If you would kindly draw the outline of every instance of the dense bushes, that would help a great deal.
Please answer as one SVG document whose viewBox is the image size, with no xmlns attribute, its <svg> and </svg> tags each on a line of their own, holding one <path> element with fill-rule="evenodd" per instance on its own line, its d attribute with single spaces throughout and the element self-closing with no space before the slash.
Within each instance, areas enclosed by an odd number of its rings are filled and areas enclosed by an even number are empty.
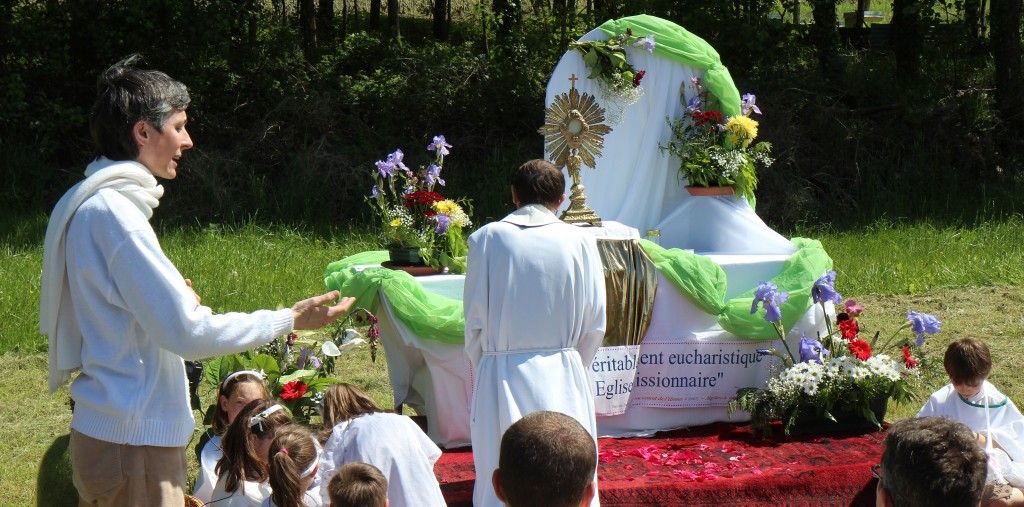
<svg viewBox="0 0 1024 507">
<path fill-rule="evenodd" d="M 415 160 L 432 135 L 442 133 L 456 146 L 445 170 L 451 193 L 474 197 L 477 224 L 508 211 L 507 174 L 521 161 L 543 154 L 537 129 L 543 118 L 545 83 L 566 42 L 596 25 L 583 15 L 563 21 L 540 1 L 518 29 L 496 40 L 476 11 L 454 20 L 449 43 L 433 41 L 428 19 L 402 19 L 404 39 L 398 41 L 349 17 L 345 35 L 321 41 L 315 60 L 306 60 L 292 6 L 286 16 L 255 2 L 146 0 L 131 2 L 54 1 L 5 3 L 0 16 L 0 197 L 14 208 L 47 211 L 63 191 L 78 178 L 91 150 L 86 124 L 96 76 L 104 67 L 132 52 L 142 52 L 150 64 L 185 82 L 193 93 L 189 129 L 197 143 L 160 208 L 163 219 L 217 221 L 250 218 L 331 225 L 362 216 L 372 163 L 399 146 Z M 763 13 L 774 2 L 648 1 L 643 10 L 676 20 L 716 46 L 741 90 L 756 93 L 764 111 L 762 138 L 773 142 L 780 161 L 761 177 L 758 212 L 773 225 L 787 227 L 808 220 L 842 223 L 868 221 L 880 215 L 972 219 L 977 215 L 1017 211 L 1021 151 L 1003 133 L 993 111 L 991 58 L 952 40 L 928 44 L 919 83 L 909 86 L 897 80 L 892 55 L 843 46 L 838 70 L 822 73 L 806 28 L 770 22 Z M 637 2 L 603 2 L 595 5 L 617 15 L 629 15 Z"/>
</svg>

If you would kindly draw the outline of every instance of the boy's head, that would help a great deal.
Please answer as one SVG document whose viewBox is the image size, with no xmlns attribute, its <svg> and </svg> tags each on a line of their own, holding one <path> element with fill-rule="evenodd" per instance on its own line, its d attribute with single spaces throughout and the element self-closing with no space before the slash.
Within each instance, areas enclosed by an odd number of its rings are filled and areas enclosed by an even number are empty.
<svg viewBox="0 0 1024 507">
<path fill-rule="evenodd" d="M 133 55 L 109 67 L 98 79 L 98 96 L 92 110 L 90 121 L 90 130 L 94 141 L 97 157 L 103 156 L 113 160 L 140 160 L 155 173 L 167 172 L 165 158 L 174 157 L 193 145 L 184 129 L 185 111 L 191 101 L 185 85 L 156 70 L 141 70 L 134 67 L 142 59 L 137 55 Z M 140 159 L 140 137 L 160 137 L 168 146 L 160 146 L 161 153 L 149 154 L 155 147 L 150 147 L 144 155 L 154 159 L 150 164 Z M 162 139 L 162 133 L 169 133 L 173 139 Z M 172 125 L 168 123 L 173 120 L 183 125 Z M 155 174 L 161 178 L 174 175 Z M 168 151 L 172 154 L 168 156 L 163 151 Z"/>
<path fill-rule="evenodd" d="M 382 472 L 372 465 L 364 463 L 347 463 L 340 468 L 328 483 L 328 492 L 332 507 L 384 507 L 388 506 L 387 493 L 388 483 Z"/>
<path fill-rule="evenodd" d="M 975 507 L 979 505 L 984 490 L 987 469 L 985 453 L 978 444 L 973 433 L 966 425 L 944 417 L 923 417 L 897 421 L 889 430 L 884 442 L 884 449 L 878 473 L 879 477 L 876 494 L 876 505 L 886 507 L 923 507 L 941 505 L 948 507 Z"/>
<path fill-rule="evenodd" d="M 597 462 L 597 451 L 593 438 L 579 422 L 563 413 L 541 411 L 529 414 L 511 425 L 503 435 L 500 446 L 499 468 L 493 472 L 492 480 L 497 496 L 510 507 L 532 507 L 540 505 L 555 507 L 576 507 L 582 504 L 588 504 L 596 492 L 594 478 Z"/>
<path fill-rule="evenodd" d="M 561 204 L 564 198 L 565 178 L 561 171 L 548 161 L 540 159 L 534 159 L 525 163 L 517 169 L 513 175 L 512 184 L 513 199 L 518 207 L 530 204 L 540 204 L 552 209 L 557 209 Z"/>
<path fill-rule="evenodd" d="M 977 393 L 985 379 L 990 375 L 992 368 L 991 354 L 985 343 L 975 337 L 966 337 L 954 341 L 948 346 L 944 356 L 944 367 L 954 387 L 961 395 L 969 397 Z"/>
</svg>

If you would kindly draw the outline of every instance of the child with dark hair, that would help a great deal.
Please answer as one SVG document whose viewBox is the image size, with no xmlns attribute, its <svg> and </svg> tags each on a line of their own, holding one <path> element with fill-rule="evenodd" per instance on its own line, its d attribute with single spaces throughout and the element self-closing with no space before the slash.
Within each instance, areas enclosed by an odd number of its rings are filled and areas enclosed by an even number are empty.
<svg viewBox="0 0 1024 507">
<path fill-rule="evenodd" d="M 577 507 L 589 505 L 598 490 L 594 480 L 597 464 L 597 449 L 592 437 L 578 421 L 564 414 L 550 411 L 538 411 L 530 414 L 512 424 L 503 435 L 500 446 L 499 467 L 494 470 L 491 480 L 497 497 L 509 507 Z"/>
<path fill-rule="evenodd" d="M 409 417 L 383 411 L 365 392 L 350 384 L 341 383 L 330 386 L 325 392 L 323 406 L 323 422 L 325 429 L 324 457 L 321 463 L 321 495 L 325 503 L 329 500 L 328 484 L 337 469 L 348 463 L 357 462 L 368 463 L 378 468 L 386 477 L 388 485 L 388 497 L 391 507 L 442 507 L 446 505 L 432 467 L 441 455 L 441 451 Z"/>
<path fill-rule="evenodd" d="M 353 462 L 343 465 L 333 476 L 327 486 L 330 500 L 330 507 L 389 507 L 389 502 L 387 496 L 388 482 L 380 470 L 370 464 Z"/>
<path fill-rule="evenodd" d="M 317 492 L 310 490 L 318 471 L 321 454 L 321 448 L 313 434 L 308 428 L 298 425 L 287 425 L 278 429 L 271 444 L 268 458 L 269 464 L 269 483 L 272 491 L 270 497 L 265 499 L 261 507 L 319 507 L 321 502 Z"/>
<path fill-rule="evenodd" d="M 223 455 L 216 467 L 218 480 L 213 492 L 211 502 L 220 507 L 260 507 L 263 501 L 270 496 L 268 455 L 277 430 L 292 423 L 292 418 L 282 406 L 271 400 L 257 400 L 246 405 L 231 424 L 223 437 Z"/>
<path fill-rule="evenodd" d="M 222 455 L 222 436 L 238 414 L 248 403 L 260 399 L 268 399 L 269 395 L 262 376 L 259 372 L 244 370 L 229 374 L 220 384 L 218 394 L 218 401 L 215 405 L 212 423 L 213 436 L 207 441 L 199 455 L 200 468 L 192 495 L 205 503 L 210 501 L 217 478 L 215 468 Z"/>
<path fill-rule="evenodd" d="M 1024 494 L 1019 488 L 1024 486 L 1024 417 L 1012 401 L 987 381 L 992 369 L 992 361 L 989 349 L 983 341 L 973 337 L 966 337 L 954 341 L 948 345 L 943 361 L 950 383 L 933 393 L 916 416 L 944 416 L 967 425 L 975 434 L 979 444 L 984 447 L 989 458 L 988 486 L 983 505 L 1003 505 L 1024 506 Z"/>
</svg>

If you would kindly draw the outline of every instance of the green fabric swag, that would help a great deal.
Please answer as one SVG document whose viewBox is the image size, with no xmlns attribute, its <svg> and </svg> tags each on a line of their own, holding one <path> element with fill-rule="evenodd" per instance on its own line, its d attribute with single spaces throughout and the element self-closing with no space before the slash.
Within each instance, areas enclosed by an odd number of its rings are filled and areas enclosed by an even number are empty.
<svg viewBox="0 0 1024 507">
<path fill-rule="evenodd" d="M 379 288 L 389 299 L 395 316 L 419 337 L 452 344 L 464 344 L 464 318 L 462 301 L 449 298 L 426 291 L 416 279 L 406 272 L 381 267 L 377 268 L 372 267 L 357 271 L 354 266 L 381 263 L 388 260 L 388 253 L 384 251 L 370 251 L 354 255 L 329 264 L 325 270 L 324 282 L 328 290 L 339 290 L 343 295 L 357 298 L 353 306 L 361 306 L 373 312 L 379 312 Z"/>
<path fill-rule="evenodd" d="M 718 52 L 703 39 L 691 33 L 681 26 L 660 18 L 648 15 L 637 15 L 614 20 L 610 20 L 597 27 L 610 37 L 625 33 L 627 28 L 631 29 L 634 36 L 655 35 L 655 46 L 654 53 L 674 61 L 705 70 L 704 83 L 712 95 L 719 100 L 722 112 L 728 116 L 733 117 L 741 114 L 741 97 L 728 70 L 722 63 Z"/>
<path fill-rule="evenodd" d="M 667 250 L 647 240 L 640 240 L 641 244 L 663 276 L 700 309 L 715 316 L 723 329 L 739 337 L 754 340 L 776 339 L 778 335 L 773 325 L 764 320 L 764 312 L 760 307 L 756 313 L 751 313 L 755 287 L 735 298 L 725 301 L 726 281 L 721 267 L 706 257 L 677 249 Z M 811 289 L 825 271 L 832 269 L 833 262 L 821 245 L 819 241 L 805 238 L 792 238 L 792 242 L 800 248 L 784 262 L 779 275 L 771 280 L 782 291 L 789 293 L 789 299 L 780 306 L 783 326 L 788 330 L 803 317 L 812 304 Z"/>
<path fill-rule="evenodd" d="M 391 302 L 396 317 L 420 337 L 453 344 L 464 343 L 464 319 L 462 302 L 425 291 L 420 283 L 407 273 L 385 268 L 368 268 L 357 272 L 354 266 L 380 263 L 389 259 L 386 251 L 371 251 L 354 255 L 332 263 L 325 269 L 324 282 L 329 290 L 338 290 L 344 295 L 358 298 L 355 304 L 376 312 L 379 306 L 378 287 L 382 290 Z M 773 325 L 764 320 L 764 310 L 751 313 L 755 287 L 735 298 L 725 301 L 727 282 L 723 269 L 709 258 L 678 249 L 665 249 L 647 240 L 640 240 L 641 245 L 664 277 L 701 310 L 716 317 L 722 328 L 738 337 L 753 340 L 770 340 L 778 337 Z M 805 238 L 792 238 L 792 242 L 800 249 L 784 262 L 781 272 L 771 280 L 781 290 L 789 293 L 788 301 L 780 305 L 783 326 L 789 330 L 812 306 L 811 289 L 825 271 L 832 269 L 833 261 L 824 250 L 819 241 Z"/>
</svg>

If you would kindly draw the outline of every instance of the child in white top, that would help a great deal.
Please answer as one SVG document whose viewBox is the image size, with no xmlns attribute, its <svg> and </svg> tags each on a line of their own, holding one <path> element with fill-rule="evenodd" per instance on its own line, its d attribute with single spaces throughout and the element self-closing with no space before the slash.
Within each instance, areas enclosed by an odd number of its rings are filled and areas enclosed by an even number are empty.
<svg viewBox="0 0 1024 507">
<path fill-rule="evenodd" d="M 405 416 L 385 412 L 364 392 L 351 384 L 334 384 L 325 391 L 323 411 L 324 435 L 324 456 L 321 460 L 321 496 L 325 504 L 330 502 L 328 485 L 336 470 L 346 463 L 361 462 L 373 465 L 383 473 L 388 483 L 387 496 L 391 507 L 442 507 L 446 505 L 432 467 L 441 455 L 441 451 L 411 419 Z"/>
<path fill-rule="evenodd" d="M 212 423 L 212 436 L 203 447 L 199 457 L 200 468 L 192 495 L 205 503 L 209 503 L 212 498 L 213 489 L 217 481 L 215 468 L 223 453 L 221 446 L 222 436 L 241 410 L 250 402 L 261 399 L 268 399 L 269 395 L 262 376 L 259 372 L 244 370 L 229 374 L 219 385 L 218 402 L 215 406 Z"/>
<path fill-rule="evenodd" d="M 982 506 L 995 505 L 1024 506 L 1024 494 L 1020 489 L 1024 484 L 1024 417 L 1012 401 L 986 380 L 992 370 L 991 354 L 985 343 L 973 337 L 966 337 L 951 342 L 945 352 L 943 364 L 951 383 L 934 392 L 916 416 L 944 416 L 967 425 L 975 433 L 980 445 L 984 447 L 989 458 L 989 474 L 986 480 L 987 486 Z"/>
<path fill-rule="evenodd" d="M 264 500 L 262 507 L 321 507 L 321 500 L 317 492 L 310 489 L 317 474 L 320 457 L 322 453 L 321 446 L 308 428 L 297 425 L 288 425 L 278 430 L 269 450 L 269 481 L 272 491 L 271 496 Z"/>
<path fill-rule="evenodd" d="M 218 507 L 260 507 L 264 499 L 270 496 L 268 457 L 271 443 L 279 428 L 292 424 L 292 419 L 282 406 L 271 400 L 257 400 L 246 405 L 231 424 L 224 435 L 222 442 L 223 457 L 219 461 L 216 468 L 218 479 L 210 502 Z"/>
</svg>

